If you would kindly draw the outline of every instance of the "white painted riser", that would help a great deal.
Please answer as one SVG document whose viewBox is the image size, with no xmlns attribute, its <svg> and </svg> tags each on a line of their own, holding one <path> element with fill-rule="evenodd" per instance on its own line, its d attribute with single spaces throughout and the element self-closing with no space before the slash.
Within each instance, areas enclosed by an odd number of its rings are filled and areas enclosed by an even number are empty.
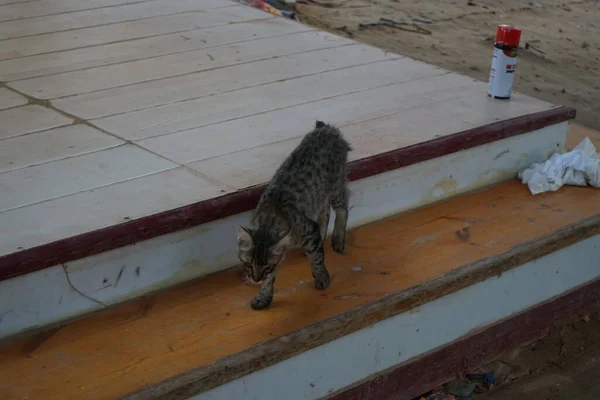
<svg viewBox="0 0 600 400">
<path fill-rule="evenodd" d="M 319 399 L 331 393 L 352 385 L 364 379 L 439 348 L 473 332 L 524 311 L 529 308 L 559 296 L 599 277 L 600 265 L 597 261 L 600 254 L 600 235 L 596 235 L 516 268 L 425 304 L 417 308 L 397 315 L 271 366 L 190 398 L 190 400 L 228 400 L 233 399 L 256 400 L 302 400 Z"/>
<path fill-rule="evenodd" d="M 0 338 L 68 319 L 117 303 L 234 266 L 238 262 L 235 251 L 235 233 L 237 225 L 248 223 L 250 211 L 186 230 L 162 236 L 101 254 L 65 264 L 71 282 L 79 291 L 74 290 L 68 282 L 62 265 L 56 266 L 0 282 Z M 411 209 L 419 207 L 514 177 L 518 171 L 535 162 L 544 161 L 552 152 L 565 149 L 568 123 L 564 122 L 543 129 L 420 163 L 350 183 L 352 194 L 350 207 L 349 228 L 357 227 Z"/>
</svg>

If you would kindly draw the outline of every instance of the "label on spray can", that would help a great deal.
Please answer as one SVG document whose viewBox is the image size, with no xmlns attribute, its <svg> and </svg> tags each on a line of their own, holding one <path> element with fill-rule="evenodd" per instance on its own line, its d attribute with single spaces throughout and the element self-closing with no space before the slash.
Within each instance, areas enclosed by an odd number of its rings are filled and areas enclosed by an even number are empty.
<svg viewBox="0 0 600 400">
<path fill-rule="evenodd" d="M 500 25 L 498 28 L 494 45 L 493 55 L 489 77 L 488 96 L 499 99 L 509 99 L 512 94 L 515 72 L 518 46 L 521 33 L 520 29 L 512 26 Z"/>
</svg>

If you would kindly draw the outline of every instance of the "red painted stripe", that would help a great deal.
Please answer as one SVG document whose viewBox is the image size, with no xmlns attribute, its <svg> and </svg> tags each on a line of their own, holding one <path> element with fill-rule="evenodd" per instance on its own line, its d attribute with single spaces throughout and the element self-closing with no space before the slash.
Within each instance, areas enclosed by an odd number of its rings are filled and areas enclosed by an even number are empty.
<svg viewBox="0 0 600 400">
<path fill-rule="evenodd" d="M 162 235 L 185 229 L 250 210 L 254 208 L 264 188 L 260 186 L 246 189 L 219 197 L 195 203 L 108 227 L 6 255 L 0 257 L 0 281 L 63 263 L 90 256 Z M 567 107 L 559 107 L 550 110 L 506 120 L 425 142 L 358 160 L 349 163 L 348 174 L 350 180 L 357 180 L 495 141 L 525 133 L 575 118 L 575 110 Z"/>
<path fill-rule="evenodd" d="M 594 311 L 600 308 L 600 279 L 584 285 L 558 298 L 534 307 L 514 317 L 502 321 L 470 335 L 421 357 L 390 369 L 366 380 L 353 387 L 329 396 L 326 400 L 410 400 L 440 385 L 455 379 L 457 375 L 477 368 L 496 359 L 503 354 L 543 337 L 554 327 L 575 321 L 581 316 Z"/>
</svg>

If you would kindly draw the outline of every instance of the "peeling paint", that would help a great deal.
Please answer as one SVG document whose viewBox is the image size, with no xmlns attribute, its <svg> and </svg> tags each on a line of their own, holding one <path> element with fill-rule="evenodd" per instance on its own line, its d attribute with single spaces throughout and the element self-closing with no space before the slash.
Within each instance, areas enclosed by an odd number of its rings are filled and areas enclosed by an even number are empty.
<svg viewBox="0 0 600 400">
<path fill-rule="evenodd" d="M 123 265 L 120 270 L 117 276 L 115 281 L 114 286 L 116 288 L 119 282 L 126 267 L 126 265 Z"/>
<path fill-rule="evenodd" d="M 494 160 L 496 160 L 500 158 L 506 154 L 507 154 L 511 151 L 508 149 L 505 150 L 497 154 L 494 158 Z"/>
<path fill-rule="evenodd" d="M 437 236 L 427 236 L 423 237 L 416 238 L 414 242 L 418 244 L 423 244 L 433 240 L 437 239 Z"/>
<path fill-rule="evenodd" d="M 428 192 L 431 197 L 444 197 L 449 196 L 456 193 L 457 189 L 459 185 L 456 179 L 451 175 L 447 177 L 445 177 L 438 181 L 434 187 Z"/>
<path fill-rule="evenodd" d="M 456 235 L 458 240 L 463 243 L 466 243 L 470 241 L 470 231 L 468 226 L 466 227 L 456 231 Z"/>
<path fill-rule="evenodd" d="M 96 299 L 89 296 L 74 286 L 70 278 L 69 272 L 66 265 L 62 264 L 64 275 L 71 289 L 84 298 L 85 298 L 103 307 L 107 307 L 106 304 Z"/>
<path fill-rule="evenodd" d="M 338 296 L 334 298 L 336 299 L 343 300 L 353 300 L 359 298 L 359 296 L 355 294 L 351 294 L 349 295 Z"/>
</svg>

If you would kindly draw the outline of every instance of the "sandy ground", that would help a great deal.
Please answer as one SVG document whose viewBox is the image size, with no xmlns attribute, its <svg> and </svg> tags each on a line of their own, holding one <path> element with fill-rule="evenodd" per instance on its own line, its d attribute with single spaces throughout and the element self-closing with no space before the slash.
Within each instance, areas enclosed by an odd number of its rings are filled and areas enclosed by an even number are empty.
<svg viewBox="0 0 600 400">
<path fill-rule="evenodd" d="M 487 370 L 495 370 L 497 376 L 501 381 L 498 387 L 485 395 L 475 396 L 477 400 L 600 400 L 600 314 L 590 316 L 586 316 L 584 320 L 553 330 L 550 335 L 532 345 L 508 355 L 486 367 Z"/>
<path fill-rule="evenodd" d="M 442 67 L 486 82 L 491 62 L 492 41 L 497 25 L 502 23 L 519 25 L 523 30 L 514 90 L 555 104 L 572 106 L 578 110 L 577 120 L 582 124 L 600 130 L 600 0 L 565 2 L 554 0 L 519 1 L 515 0 L 428 0 L 419 2 L 411 0 L 297 0 L 309 3 L 296 4 L 296 9 L 302 22 L 331 32 Z M 381 17 L 408 24 L 402 28 L 420 31 L 414 32 L 383 26 L 362 28 L 358 25 L 378 22 Z M 527 41 L 532 47 L 524 49 Z M 427 22 L 415 22 L 417 18 Z"/>
</svg>

